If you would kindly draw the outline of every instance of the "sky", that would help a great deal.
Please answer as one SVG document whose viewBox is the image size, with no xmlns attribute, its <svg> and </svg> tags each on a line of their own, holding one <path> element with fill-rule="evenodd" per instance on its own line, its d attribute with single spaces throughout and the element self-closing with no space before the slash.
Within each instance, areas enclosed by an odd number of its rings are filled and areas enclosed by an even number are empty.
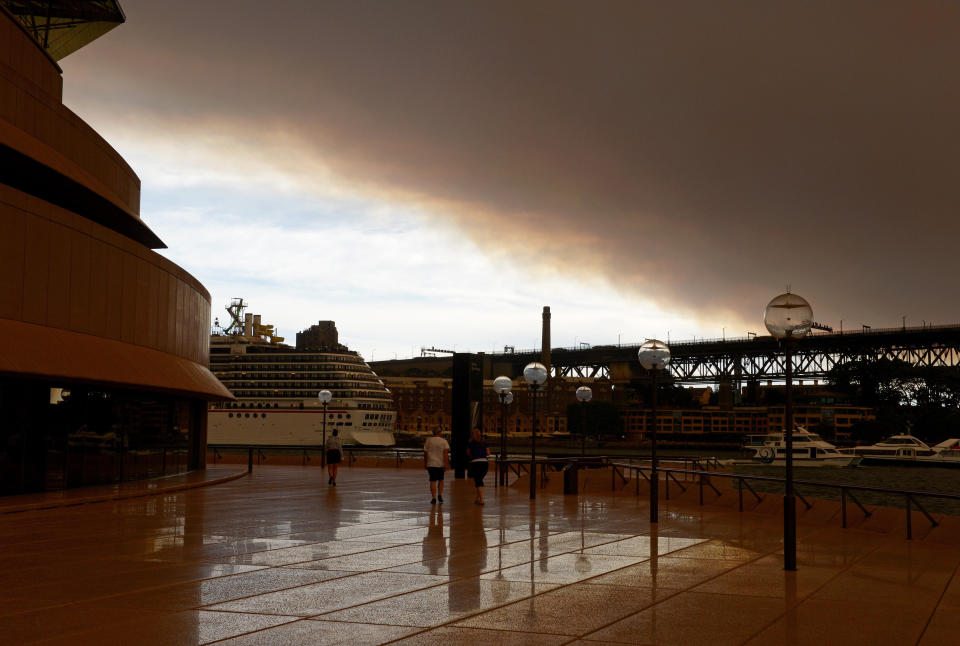
<svg viewBox="0 0 960 646">
<path fill-rule="evenodd" d="M 343 1 L 207 2 L 122 0 L 127 22 L 64 60 L 64 102 L 110 142 L 142 178 L 141 217 L 170 247 L 161 252 L 205 283 L 217 316 L 233 297 L 242 297 L 289 339 L 318 320 L 336 320 L 342 341 L 371 360 L 416 356 L 424 345 L 469 352 L 540 347 L 541 307 L 551 306 L 554 347 L 760 334 L 764 305 L 787 288 L 811 301 L 816 321 L 844 329 L 960 322 L 955 291 L 960 195 L 960 4 L 943 0 L 894 1 L 726 2 Z"/>
</svg>

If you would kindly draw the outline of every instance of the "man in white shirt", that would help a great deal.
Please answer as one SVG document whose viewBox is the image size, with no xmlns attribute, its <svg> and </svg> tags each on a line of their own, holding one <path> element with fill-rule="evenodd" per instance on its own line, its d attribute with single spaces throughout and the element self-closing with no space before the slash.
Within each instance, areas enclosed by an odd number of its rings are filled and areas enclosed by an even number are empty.
<svg viewBox="0 0 960 646">
<path fill-rule="evenodd" d="M 442 493 L 444 486 L 444 472 L 449 466 L 449 454 L 450 448 L 448 442 L 441 437 L 441 429 L 437 426 L 433 432 L 433 436 L 427 439 L 424 446 L 424 462 L 429 475 L 430 487 L 432 498 L 430 504 L 443 503 Z"/>
</svg>

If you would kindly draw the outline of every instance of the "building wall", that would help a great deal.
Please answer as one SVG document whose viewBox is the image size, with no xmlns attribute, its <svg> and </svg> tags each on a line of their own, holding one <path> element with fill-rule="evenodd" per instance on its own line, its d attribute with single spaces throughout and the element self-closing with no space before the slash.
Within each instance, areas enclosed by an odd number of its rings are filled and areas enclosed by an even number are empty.
<svg viewBox="0 0 960 646">
<path fill-rule="evenodd" d="M 5 232 L 0 241 L 0 318 L 92 335 L 158 350 L 208 366 L 210 305 L 209 294 L 200 283 L 176 265 L 132 240 L 68 211 L 0 183 L 0 218 Z"/>
<path fill-rule="evenodd" d="M 0 411 L 6 421 L 0 428 L 0 494 L 123 480 L 204 467 L 207 400 L 232 396 L 209 371 L 210 297 L 201 284 L 181 268 L 151 250 L 164 245 L 139 217 L 140 181 L 124 160 L 92 129 L 62 104 L 61 71 L 8 11 L 0 7 Z"/>
<path fill-rule="evenodd" d="M 89 126 L 62 104 L 62 78 L 59 66 L 48 57 L 10 15 L 3 12 L 0 16 L 0 134 L 0 143 L 10 146 L 58 170 L 125 208 L 133 215 L 139 214 L 140 181 L 133 171 L 113 148 Z"/>
</svg>

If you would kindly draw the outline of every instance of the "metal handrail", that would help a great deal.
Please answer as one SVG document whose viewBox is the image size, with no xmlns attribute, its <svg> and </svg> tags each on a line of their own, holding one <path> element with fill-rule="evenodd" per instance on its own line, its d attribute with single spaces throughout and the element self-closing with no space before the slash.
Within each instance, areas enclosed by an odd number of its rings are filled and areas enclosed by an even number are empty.
<svg viewBox="0 0 960 646">
<path fill-rule="evenodd" d="M 794 480 L 794 485 L 799 485 L 839 490 L 841 497 L 842 528 L 847 528 L 846 497 L 851 498 L 863 512 L 865 517 L 870 517 L 873 512 L 866 509 L 850 492 L 857 491 L 905 497 L 907 540 L 912 539 L 912 521 L 911 514 L 913 505 L 926 517 L 933 528 L 940 524 L 920 503 L 918 498 L 922 497 L 960 501 L 960 495 L 932 492 L 902 490 L 860 485 L 837 484 L 802 480 Z M 725 478 L 738 481 L 740 500 L 739 510 L 743 512 L 742 493 L 743 484 L 749 489 L 760 502 L 763 498 L 749 486 L 749 481 L 785 483 L 785 479 L 768 476 L 757 476 L 738 474 L 665 468 L 661 468 L 657 469 L 664 472 L 667 485 L 667 499 L 669 499 L 669 482 L 671 478 L 682 487 L 674 474 L 678 473 L 695 477 L 700 479 L 700 504 L 703 504 L 703 479 L 708 478 L 707 484 L 716 492 L 718 497 L 723 496 L 721 492 L 709 482 L 709 477 Z M 611 463 L 611 467 L 641 472 L 652 468 L 628 463 Z M 797 494 L 808 510 L 814 504 Z"/>
</svg>

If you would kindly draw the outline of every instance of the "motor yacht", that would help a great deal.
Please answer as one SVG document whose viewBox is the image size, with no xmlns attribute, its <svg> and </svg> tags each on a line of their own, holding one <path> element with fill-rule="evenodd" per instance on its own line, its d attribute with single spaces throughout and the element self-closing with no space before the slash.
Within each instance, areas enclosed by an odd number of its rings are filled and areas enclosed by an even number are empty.
<svg viewBox="0 0 960 646">
<path fill-rule="evenodd" d="M 793 431 L 792 442 L 793 465 L 797 467 L 838 467 L 857 466 L 862 460 L 862 456 L 841 453 L 835 446 L 825 441 L 818 435 L 799 426 Z M 758 465 L 781 466 L 786 465 L 786 437 L 785 432 L 749 436 L 743 448 L 752 451 L 750 462 Z"/>
</svg>

